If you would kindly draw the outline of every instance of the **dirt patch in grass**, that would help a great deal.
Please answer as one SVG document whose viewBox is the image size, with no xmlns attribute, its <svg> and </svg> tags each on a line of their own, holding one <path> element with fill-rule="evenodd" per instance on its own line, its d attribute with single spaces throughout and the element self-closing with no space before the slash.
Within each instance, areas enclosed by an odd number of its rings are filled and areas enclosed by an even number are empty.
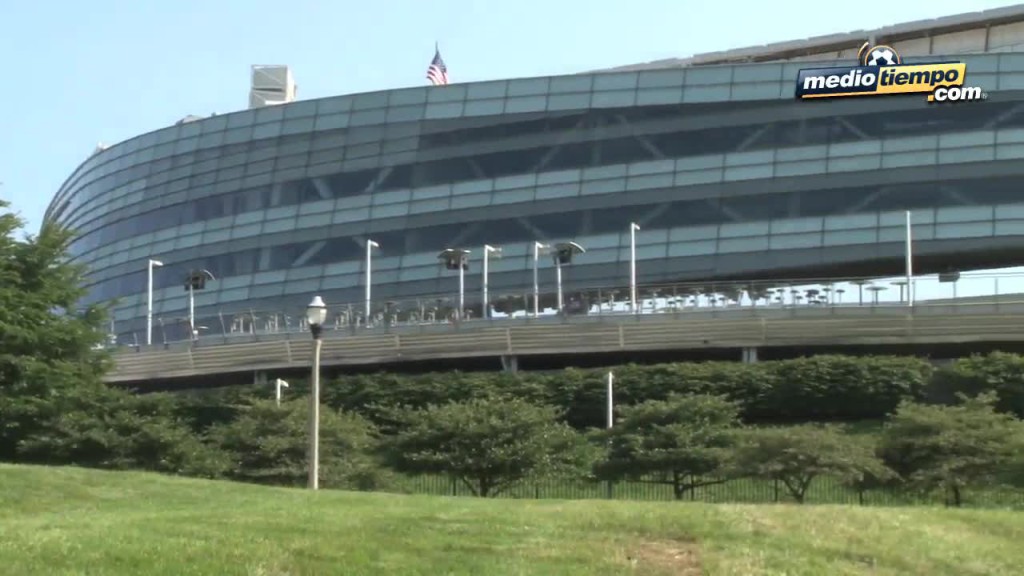
<svg viewBox="0 0 1024 576">
<path fill-rule="evenodd" d="M 635 574 L 642 575 L 689 576 L 701 576 L 702 572 L 698 544 L 694 541 L 675 541 L 652 541 L 644 542 L 634 545 L 627 549 L 627 561 L 633 566 Z"/>
</svg>

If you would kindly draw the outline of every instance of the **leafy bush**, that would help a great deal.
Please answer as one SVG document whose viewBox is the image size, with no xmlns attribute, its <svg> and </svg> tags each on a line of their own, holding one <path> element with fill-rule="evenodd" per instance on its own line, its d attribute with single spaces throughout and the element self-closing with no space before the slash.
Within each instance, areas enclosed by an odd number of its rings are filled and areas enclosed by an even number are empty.
<svg viewBox="0 0 1024 576">
<path fill-rule="evenodd" d="M 227 473 L 230 478 L 244 481 L 292 486 L 304 486 L 308 477 L 309 402 L 302 400 L 285 401 L 278 407 L 274 401 L 258 400 L 245 407 L 237 419 L 229 423 L 212 426 L 209 436 L 212 442 L 229 455 L 231 465 Z M 371 455 L 376 443 L 373 426 L 360 416 L 323 408 L 320 413 L 320 484 L 327 488 L 340 488 L 364 490 L 379 489 L 386 483 L 386 477 L 373 462 Z"/>
</svg>

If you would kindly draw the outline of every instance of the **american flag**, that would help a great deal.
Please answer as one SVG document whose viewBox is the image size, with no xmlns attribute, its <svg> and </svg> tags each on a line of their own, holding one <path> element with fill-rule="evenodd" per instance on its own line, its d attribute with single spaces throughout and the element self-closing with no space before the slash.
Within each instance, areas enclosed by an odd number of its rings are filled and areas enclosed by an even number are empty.
<svg viewBox="0 0 1024 576">
<path fill-rule="evenodd" d="M 435 46 L 435 55 L 427 70 L 426 78 L 434 85 L 447 85 L 449 81 L 447 72 L 447 68 L 440 54 L 439 49 Z"/>
</svg>

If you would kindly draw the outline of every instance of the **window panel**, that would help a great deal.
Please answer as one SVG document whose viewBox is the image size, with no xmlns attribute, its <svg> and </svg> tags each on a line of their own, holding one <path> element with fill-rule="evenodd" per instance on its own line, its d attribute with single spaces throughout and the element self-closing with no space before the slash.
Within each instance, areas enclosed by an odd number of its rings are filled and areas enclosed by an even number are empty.
<svg viewBox="0 0 1024 576">
<path fill-rule="evenodd" d="M 780 163 L 776 164 L 774 168 L 774 177 L 780 177 L 819 174 L 826 173 L 826 160 L 814 160 L 809 161 Z"/>
<path fill-rule="evenodd" d="M 729 181 L 733 181 L 759 179 L 765 179 L 772 178 L 773 174 L 773 166 L 772 164 L 757 166 L 735 166 L 724 169 L 724 180 Z"/>
<path fill-rule="evenodd" d="M 424 106 L 404 106 L 400 107 L 393 107 L 387 110 L 386 120 L 388 123 L 407 122 L 413 122 L 422 119 L 424 112 Z"/>
<path fill-rule="evenodd" d="M 640 89 L 637 93 L 637 105 L 644 106 L 667 104 L 677 104 L 682 102 L 683 94 L 681 88 L 652 88 L 648 89 Z"/>
<path fill-rule="evenodd" d="M 529 189 L 510 190 L 494 191 L 492 204 L 509 204 L 523 202 L 531 202 L 534 198 L 534 188 L 527 188 Z"/>
<path fill-rule="evenodd" d="M 684 87 L 683 96 L 683 102 L 720 102 L 730 99 L 731 88 L 729 85 L 719 86 L 688 86 Z"/>
<path fill-rule="evenodd" d="M 881 167 L 881 156 L 858 156 L 860 157 L 838 158 L 829 158 L 827 167 L 829 172 L 871 171 Z"/>
<path fill-rule="evenodd" d="M 826 231 L 824 234 L 824 245 L 830 245 L 875 244 L 877 237 L 877 228 L 864 228 L 866 229 Z"/>
<path fill-rule="evenodd" d="M 990 206 L 955 206 L 951 207 L 940 207 L 937 212 L 936 221 L 940 223 L 963 222 L 989 220 L 993 220 L 993 208 Z"/>
<path fill-rule="evenodd" d="M 317 131 L 323 131 L 344 128 L 349 125 L 349 115 L 345 113 L 338 113 L 340 114 L 321 115 L 317 116 L 314 123 L 314 129 Z"/>
<path fill-rule="evenodd" d="M 721 182 L 723 173 L 722 169 L 715 169 L 713 170 L 703 170 L 677 173 L 674 183 L 675 186 L 691 185 Z"/>
<path fill-rule="evenodd" d="M 502 114 L 504 106 L 504 100 L 483 100 L 481 101 L 470 101 L 465 104 L 465 116 L 477 116 Z"/>
<path fill-rule="evenodd" d="M 475 83 L 471 84 L 468 89 L 468 98 L 472 100 L 477 100 L 497 98 L 503 98 L 506 94 L 508 82 L 504 81 L 492 81 L 494 82 Z"/>
<path fill-rule="evenodd" d="M 427 200 L 413 201 L 409 209 L 409 213 L 418 213 L 441 212 L 445 211 L 449 209 L 449 199 L 446 197 Z"/>
<path fill-rule="evenodd" d="M 451 200 L 451 209 L 460 209 L 484 206 L 491 204 L 491 193 L 484 193 L 482 194 L 471 194 L 458 196 L 454 196 Z"/>
<path fill-rule="evenodd" d="M 396 217 L 408 215 L 409 203 L 401 203 L 382 206 L 377 205 L 373 206 L 371 218 L 375 219 L 380 218 Z"/>
<path fill-rule="evenodd" d="M 282 128 L 282 135 L 295 134 L 301 134 L 313 131 L 315 123 L 315 118 L 310 116 L 311 117 L 296 118 L 290 119 L 285 121 Z"/>
<path fill-rule="evenodd" d="M 769 237 L 769 250 L 782 250 L 820 247 L 822 239 L 822 233 L 806 233 L 801 234 L 773 235 Z"/>
<path fill-rule="evenodd" d="M 890 168 L 929 165 L 937 163 L 937 150 L 930 150 L 928 151 L 922 151 L 898 153 L 884 153 L 881 157 L 881 162 L 882 168 Z"/>
<path fill-rule="evenodd" d="M 639 76 L 638 85 L 641 89 L 651 87 L 681 87 L 684 81 L 684 77 L 685 71 L 681 70 L 668 69 L 662 70 L 640 71 Z"/>
<path fill-rule="evenodd" d="M 332 223 L 336 224 L 340 223 L 365 221 L 370 219 L 370 211 L 368 207 L 364 207 L 362 208 L 351 208 L 334 212 L 333 216 Z"/>
<path fill-rule="evenodd" d="M 777 98 L 781 90 L 781 85 L 777 82 L 763 82 L 759 83 L 738 84 L 732 85 L 730 99 L 740 101 L 747 100 L 760 100 Z"/>
<path fill-rule="evenodd" d="M 530 97 L 510 98 L 506 99 L 505 113 L 520 113 L 544 111 L 546 108 L 546 97 L 542 96 L 534 96 Z"/>
<path fill-rule="evenodd" d="M 938 155 L 938 162 L 943 163 L 980 162 L 987 161 L 991 161 L 995 159 L 995 148 L 991 146 L 986 146 L 982 147 L 978 147 L 954 149 L 947 149 L 939 150 Z"/>
<path fill-rule="evenodd" d="M 300 100 L 283 105 L 284 109 L 284 117 L 287 119 L 304 118 L 314 116 L 317 111 L 317 100 Z"/>
<path fill-rule="evenodd" d="M 444 103 L 461 102 L 466 99 L 466 85 L 462 84 L 451 84 L 431 88 L 427 93 L 428 108 L 430 103 Z"/>
<path fill-rule="evenodd" d="M 763 236 L 769 234 L 770 230 L 770 221 L 755 221 L 751 222 L 738 222 L 724 223 L 719 227 L 718 235 L 723 238 L 727 238 L 757 236 Z"/>
<path fill-rule="evenodd" d="M 566 110 L 585 109 L 590 107 L 591 93 L 586 93 L 558 94 L 553 94 L 548 97 L 547 109 L 552 111 L 559 110 Z"/>
<path fill-rule="evenodd" d="M 318 213 L 302 215 L 297 218 L 295 226 L 296 229 L 302 229 L 317 228 L 329 225 L 332 221 L 333 215 L 329 212 L 325 212 L 321 213 Z"/>
<path fill-rule="evenodd" d="M 703 241 L 695 241 L 683 243 L 673 243 L 668 245 L 668 256 L 671 258 L 687 256 L 709 255 L 715 253 L 717 240 L 705 240 Z"/>
<path fill-rule="evenodd" d="M 720 253 L 736 253 L 762 251 L 769 249 L 769 242 L 767 237 L 743 237 L 739 238 L 723 238 L 718 240 L 717 251 Z"/>
<path fill-rule="evenodd" d="M 425 113 L 425 118 L 428 119 L 454 118 L 462 115 L 463 105 L 460 101 L 453 103 L 446 103 L 428 104 Z"/>
<path fill-rule="evenodd" d="M 536 187 L 535 197 L 537 200 L 548 199 L 571 197 L 575 196 L 579 194 L 579 185 L 574 183 L 568 183 L 564 184 L 558 184 Z"/>
<path fill-rule="evenodd" d="M 596 108 L 607 108 L 632 106 L 636 104 L 636 96 L 637 94 L 635 90 L 619 90 L 621 91 L 603 92 L 599 92 L 595 91 L 592 97 L 592 106 Z"/>
<path fill-rule="evenodd" d="M 592 181 L 584 181 L 581 186 L 580 195 L 593 195 L 613 193 L 623 191 L 626 187 L 626 182 L 624 178 L 613 179 Z"/>
<path fill-rule="evenodd" d="M 386 120 L 386 115 L 387 111 L 384 109 L 372 109 L 374 110 L 355 111 L 351 113 L 350 120 L 350 126 L 365 126 L 383 124 Z"/>
</svg>

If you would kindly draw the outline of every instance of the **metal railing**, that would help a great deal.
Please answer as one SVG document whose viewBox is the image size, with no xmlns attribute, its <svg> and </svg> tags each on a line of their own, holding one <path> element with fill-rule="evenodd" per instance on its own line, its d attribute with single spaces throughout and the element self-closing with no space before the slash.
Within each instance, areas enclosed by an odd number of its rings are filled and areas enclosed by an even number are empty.
<svg viewBox="0 0 1024 576">
<path fill-rule="evenodd" d="M 329 303 L 327 329 L 351 334 L 404 327 L 517 325 L 542 319 L 675 314 L 715 315 L 783 310 L 910 307 L 912 290 L 915 307 L 956 306 L 972 304 L 1006 304 L 1024 300 L 1024 272 L 1001 272 L 962 274 L 956 281 L 932 275 L 915 278 L 909 291 L 905 278 L 844 278 L 732 281 L 728 282 L 645 285 L 638 287 L 638 307 L 632 309 L 629 288 L 612 287 L 565 290 L 563 310 L 556 310 L 557 294 L 549 290 L 539 292 L 540 314 L 534 316 L 533 292 L 495 293 L 485 318 L 477 293 L 465 293 L 466 308 L 459 310 L 459 294 L 443 294 L 414 298 L 372 302 L 369 319 L 365 314 L 365 302 Z M 250 341 L 276 335 L 298 334 L 308 331 L 303 307 L 284 307 L 276 310 L 240 309 L 236 307 L 211 314 L 200 312 L 195 321 L 196 333 L 191 332 L 187 315 L 156 315 L 152 340 L 156 349 L 182 342 L 233 342 Z M 146 335 L 135 329 L 119 333 L 112 328 L 110 342 L 119 346 L 145 347 Z"/>
<path fill-rule="evenodd" d="M 381 365 L 407 361 L 563 354 L 586 354 L 654 350 L 691 350 L 810 346 L 871 346 L 901 344 L 949 344 L 984 341 L 1024 342 L 1024 300 L 1016 302 L 943 304 L 908 307 L 897 306 L 794 308 L 751 308 L 695 313 L 537 318 L 519 322 L 487 322 L 446 325 L 391 326 L 373 330 L 351 327 L 323 332 L 322 361 L 324 366 Z M 188 378 L 192 376 L 309 368 L 312 359 L 309 333 L 260 334 L 244 340 L 210 338 L 152 348 L 127 348 L 115 355 L 116 367 L 107 379 L 112 382 L 140 382 L 152 379 Z"/>
</svg>

